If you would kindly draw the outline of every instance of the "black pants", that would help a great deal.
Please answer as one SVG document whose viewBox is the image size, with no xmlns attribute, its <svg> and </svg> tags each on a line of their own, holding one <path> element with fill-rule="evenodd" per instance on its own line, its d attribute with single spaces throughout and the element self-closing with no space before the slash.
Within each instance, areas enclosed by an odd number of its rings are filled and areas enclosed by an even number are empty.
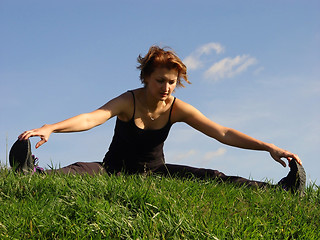
<svg viewBox="0 0 320 240">
<path fill-rule="evenodd" d="M 251 180 L 236 176 L 228 176 L 223 173 L 216 170 L 192 167 L 188 166 L 171 164 L 164 164 L 151 173 L 161 174 L 166 176 L 183 177 L 191 177 L 193 176 L 200 179 L 214 179 L 221 182 L 225 182 L 234 183 L 240 185 L 244 185 L 254 187 L 264 187 L 271 186 L 270 184 L 263 182 Z M 102 162 L 77 162 L 71 165 L 55 170 L 47 170 L 46 172 L 49 174 L 54 172 L 68 174 L 86 174 L 93 175 L 107 173 L 113 174 L 107 171 L 104 167 Z"/>
</svg>

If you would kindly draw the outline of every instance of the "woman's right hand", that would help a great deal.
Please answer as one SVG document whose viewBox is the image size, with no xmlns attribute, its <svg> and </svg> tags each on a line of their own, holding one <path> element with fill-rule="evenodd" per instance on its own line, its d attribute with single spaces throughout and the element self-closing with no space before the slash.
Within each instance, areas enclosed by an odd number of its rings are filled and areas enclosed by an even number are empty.
<svg viewBox="0 0 320 240">
<path fill-rule="evenodd" d="M 34 129 L 27 131 L 26 131 L 19 135 L 18 139 L 21 140 L 26 140 L 30 138 L 30 137 L 39 136 L 41 139 L 36 145 L 35 147 L 37 148 L 41 146 L 43 144 L 47 142 L 50 136 L 53 131 L 51 127 L 51 125 L 44 125 L 40 128 Z"/>
</svg>

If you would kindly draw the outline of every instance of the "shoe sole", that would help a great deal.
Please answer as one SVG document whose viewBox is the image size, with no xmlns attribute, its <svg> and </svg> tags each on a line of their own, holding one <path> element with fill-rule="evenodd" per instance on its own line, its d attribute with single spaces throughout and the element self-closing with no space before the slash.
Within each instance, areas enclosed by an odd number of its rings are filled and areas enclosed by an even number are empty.
<svg viewBox="0 0 320 240">
<path fill-rule="evenodd" d="M 24 141 L 17 140 L 13 145 L 10 151 L 9 156 L 9 162 L 11 167 L 16 171 L 21 171 L 25 165 L 27 161 L 27 158 L 30 153 L 30 141 L 29 139 L 27 140 L 22 140 Z"/>
<path fill-rule="evenodd" d="M 297 179 L 296 184 L 297 187 L 296 190 L 298 192 L 302 195 L 304 195 L 305 188 L 306 182 L 306 174 L 304 169 L 302 165 L 298 164 L 296 160 L 294 159 L 290 161 L 290 165 L 291 169 L 292 167 L 297 169 L 296 178 Z"/>
</svg>

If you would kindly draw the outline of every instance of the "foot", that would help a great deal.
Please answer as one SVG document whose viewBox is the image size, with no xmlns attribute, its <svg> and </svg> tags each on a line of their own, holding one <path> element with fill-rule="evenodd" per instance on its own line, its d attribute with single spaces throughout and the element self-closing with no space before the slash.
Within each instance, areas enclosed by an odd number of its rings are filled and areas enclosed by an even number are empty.
<svg viewBox="0 0 320 240">
<path fill-rule="evenodd" d="M 299 165 L 295 159 L 292 159 L 289 163 L 290 171 L 287 176 L 280 180 L 278 183 L 279 186 L 288 191 L 290 190 L 292 193 L 297 192 L 301 195 L 303 195 L 305 190 L 306 178 L 306 174 L 304 169 L 300 163 Z"/>
<path fill-rule="evenodd" d="M 34 172 L 34 157 L 32 156 L 30 144 L 30 140 L 26 140 L 17 140 L 13 145 L 10 151 L 9 155 L 9 159 L 10 165 L 14 171 L 19 172 L 27 173 L 30 172 Z"/>
</svg>

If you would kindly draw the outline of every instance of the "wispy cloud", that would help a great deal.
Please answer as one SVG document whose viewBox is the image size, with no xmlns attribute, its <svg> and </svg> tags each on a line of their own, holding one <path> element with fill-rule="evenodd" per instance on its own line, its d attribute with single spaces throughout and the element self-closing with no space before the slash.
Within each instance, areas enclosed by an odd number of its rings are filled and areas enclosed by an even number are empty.
<svg viewBox="0 0 320 240">
<path fill-rule="evenodd" d="M 180 161 L 184 159 L 186 159 L 190 157 L 195 155 L 196 153 L 197 152 L 193 149 L 190 150 L 186 152 L 180 153 L 175 156 L 175 161 Z"/>
<path fill-rule="evenodd" d="M 227 152 L 226 148 L 220 148 L 215 151 L 206 152 L 204 155 L 204 160 L 210 160 L 216 157 L 222 156 L 223 155 Z"/>
<path fill-rule="evenodd" d="M 224 47 L 219 43 L 212 42 L 203 45 L 198 48 L 183 60 L 183 61 L 190 71 L 191 70 L 195 70 L 200 68 L 203 67 L 203 60 L 200 58 L 204 55 L 210 55 L 212 52 L 213 51 L 217 54 L 223 53 L 224 51 Z"/>
<path fill-rule="evenodd" d="M 212 81 L 216 81 L 220 79 L 233 77 L 247 70 L 248 67 L 257 63 L 257 61 L 255 58 L 248 55 L 244 55 L 240 56 L 237 56 L 233 58 L 228 57 L 223 59 L 218 62 L 213 64 L 209 69 L 205 71 L 204 75 L 206 79 L 208 79 Z"/>
<path fill-rule="evenodd" d="M 253 74 L 255 75 L 259 75 L 260 73 L 264 71 L 264 67 L 259 67 L 255 70 L 254 70 Z"/>
<path fill-rule="evenodd" d="M 218 54 L 222 53 L 224 52 L 224 48 L 220 43 L 210 42 L 212 43 L 208 43 L 200 47 L 196 50 L 196 54 L 200 55 L 200 56 L 204 54 L 209 55 L 212 51 L 213 50 Z"/>
<path fill-rule="evenodd" d="M 194 157 L 192 162 L 190 162 L 191 165 L 195 165 L 199 167 L 203 167 L 207 168 L 208 166 L 212 166 L 212 162 L 213 160 L 217 160 L 218 157 L 223 156 L 227 153 L 227 149 L 223 147 L 221 147 L 214 151 L 207 151 L 201 152 L 203 151 L 197 151 L 200 153 L 197 153 L 198 158 L 195 161 Z"/>
<path fill-rule="evenodd" d="M 258 62 L 255 58 L 247 54 L 239 55 L 233 58 L 231 57 L 226 57 L 219 61 L 214 63 L 210 66 L 207 65 L 210 60 L 205 61 L 205 56 L 210 56 L 211 59 L 214 52 L 217 55 L 224 53 L 225 47 L 220 44 L 221 43 L 212 42 L 203 45 L 198 48 L 183 60 L 189 70 L 197 70 L 202 68 L 206 68 L 204 76 L 207 80 L 215 82 L 221 79 L 231 78 L 244 72 L 251 66 Z M 259 67 L 253 74 L 257 74 L 263 70 L 263 67 Z"/>
<path fill-rule="evenodd" d="M 195 70 L 201 68 L 203 65 L 199 58 L 200 57 L 196 57 L 191 55 L 187 57 L 183 60 L 183 61 L 186 66 L 187 66 L 188 70 Z"/>
<path fill-rule="evenodd" d="M 191 149 L 187 151 L 183 150 L 177 151 L 171 151 L 167 152 L 166 156 L 169 157 L 166 159 L 170 159 L 176 163 L 184 162 L 183 163 L 183 165 L 189 165 L 202 167 L 203 166 L 207 166 L 210 161 L 226 154 L 227 153 L 227 149 L 223 147 L 221 147 L 214 151 L 204 151 L 200 149 Z"/>
</svg>

